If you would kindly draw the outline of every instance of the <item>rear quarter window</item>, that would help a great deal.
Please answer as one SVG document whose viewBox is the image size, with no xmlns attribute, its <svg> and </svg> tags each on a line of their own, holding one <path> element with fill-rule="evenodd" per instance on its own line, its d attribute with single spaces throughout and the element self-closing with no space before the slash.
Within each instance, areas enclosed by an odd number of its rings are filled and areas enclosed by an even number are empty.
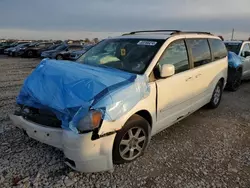
<svg viewBox="0 0 250 188">
<path fill-rule="evenodd" d="M 210 46 L 213 57 L 214 60 L 218 60 L 223 58 L 227 56 L 227 50 L 224 44 L 221 40 L 217 39 L 209 39 Z"/>
<path fill-rule="evenodd" d="M 193 62 L 194 66 L 194 67 L 198 67 L 209 63 L 213 61 L 212 60 L 210 49 L 209 47 L 208 40 L 206 39 L 187 39 L 187 44 L 189 49 L 190 49 Z"/>
</svg>

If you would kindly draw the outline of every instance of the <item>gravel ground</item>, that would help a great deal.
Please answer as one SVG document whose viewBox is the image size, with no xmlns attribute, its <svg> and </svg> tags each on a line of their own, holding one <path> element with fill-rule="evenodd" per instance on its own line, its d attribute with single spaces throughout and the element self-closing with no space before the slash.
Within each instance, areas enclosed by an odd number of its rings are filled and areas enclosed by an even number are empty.
<svg viewBox="0 0 250 188">
<path fill-rule="evenodd" d="M 214 110 L 202 109 L 184 120 L 153 137 L 149 147 L 145 155 L 132 163 L 116 166 L 113 172 L 107 172 L 90 174 L 86 174 L 74 171 L 66 166 L 63 162 L 63 156 L 62 152 L 54 148 L 38 142 L 27 137 L 18 129 L 14 127 L 8 119 L 7 114 L 13 112 L 13 107 L 15 103 L 15 97 L 18 93 L 24 79 L 32 70 L 40 60 L 32 59 L 10 58 L 0 56 L 0 188 L 13 186 L 20 187 L 90 187 L 96 188 L 101 187 L 176 187 L 184 188 L 203 187 L 233 187 L 231 188 L 241 187 L 250 188 L 250 136 L 250 83 L 244 83 L 238 92 L 232 93 L 225 91 L 222 102 L 218 109 Z"/>
</svg>

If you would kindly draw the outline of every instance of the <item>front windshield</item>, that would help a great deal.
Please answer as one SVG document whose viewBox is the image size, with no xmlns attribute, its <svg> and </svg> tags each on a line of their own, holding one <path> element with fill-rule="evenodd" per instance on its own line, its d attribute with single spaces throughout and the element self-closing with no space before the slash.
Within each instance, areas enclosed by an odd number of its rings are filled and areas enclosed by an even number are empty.
<svg viewBox="0 0 250 188">
<path fill-rule="evenodd" d="M 60 44 L 54 44 L 50 46 L 49 45 L 48 50 L 52 50 L 58 47 Z"/>
<path fill-rule="evenodd" d="M 29 44 L 29 47 L 32 47 L 36 45 L 37 44 L 39 44 L 37 42 L 33 42 Z"/>
<path fill-rule="evenodd" d="M 16 43 L 12 43 L 10 46 L 10 47 L 14 47 L 19 43 L 14 42 Z"/>
<path fill-rule="evenodd" d="M 22 43 L 24 44 L 20 44 L 15 47 L 19 47 L 18 48 L 24 47 L 30 44 L 28 43 Z"/>
<path fill-rule="evenodd" d="M 63 50 L 67 47 L 65 45 L 61 45 L 59 46 L 54 50 Z"/>
<path fill-rule="evenodd" d="M 164 40 L 148 39 L 108 39 L 104 40 L 91 48 L 78 59 L 77 62 L 95 66 L 101 66 L 119 69 L 125 71 L 139 74 L 143 74 L 147 68 L 150 62 L 164 42 Z"/>
<path fill-rule="evenodd" d="M 225 42 L 225 47 L 226 45 L 227 50 L 235 53 L 238 55 L 241 47 L 242 43 L 236 42 Z"/>
</svg>

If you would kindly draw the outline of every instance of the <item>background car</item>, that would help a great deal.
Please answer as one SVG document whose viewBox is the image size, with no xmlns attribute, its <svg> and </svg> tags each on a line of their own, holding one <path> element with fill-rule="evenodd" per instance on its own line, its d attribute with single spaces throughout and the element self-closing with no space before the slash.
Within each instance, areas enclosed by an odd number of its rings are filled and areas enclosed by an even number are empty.
<svg viewBox="0 0 250 188">
<path fill-rule="evenodd" d="M 16 47 L 18 45 L 23 44 L 28 42 L 26 41 L 17 41 L 19 42 L 15 42 L 11 44 L 9 48 L 5 48 L 4 50 L 4 54 L 9 55 L 10 51 Z"/>
<path fill-rule="evenodd" d="M 40 57 L 41 53 L 44 51 L 50 49 L 48 48 L 54 44 L 53 42 L 41 42 L 39 43 L 38 43 L 34 46 L 29 47 L 25 49 L 24 54 L 23 52 L 22 57 Z"/>
<path fill-rule="evenodd" d="M 77 51 L 73 51 L 70 53 L 69 60 L 75 61 L 76 60 L 88 50 L 94 46 L 95 45 L 85 45 L 82 50 Z"/>
<path fill-rule="evenodd" d="M 237 55 L 238 55 L 242 62 L 242 80 L 246 80 L 250 79 L 250 41 L 226 41 L 224 42 L 228 50 L 228 51 L 233 52 Z"/>
<path fill-rule="evenodd" d="M 15 52 L 14 50 L 15 53 L 11 55 L 14 56 L 22 56 L 27 48 L 32 47 L 33 47 L 39 43 L 37 42 L 30 42 L 32 43 L 28 43 L 28 45 L 24 45 L 20 47 L 15 47 Z"/>
<path fill-rule="evenodd" d="M 236 91 L 240 87 L 242 78 L 242 62 L 240 57 L 233 52 L 228 51 L 228 73 L 226 89 L 230 91 Z"/>
<path fill-rule="evenodd" d="M 0 43 L 0 54 L 4 54 L 4 50 L 8 48 L 12 47 L 13 43 L 13 41 L 8 41 Z"/>
<path fill-rule="evenodd" d="M 12 56 L 17 56 L 25 50 L 23 49 L 25 49 L 31 45 L 33 44 L 31 43 L 22 43 L 24 44 L 20 44 L 16 46 L 10 50 L 9 49 L 9 54 L 7 55 Z"/>
<path fill-rule="evenodd" d="M 58 54 L 62 51 L 63 51 L 67 49 L 69 45 L 63 42 L 63 43 L 58 46 L 54 49 L 46 51 L 43 51 L 41 54 L 41 58 L 48 58 L 55 59 Z"/>
<path fill-rule="evenodd" d="M 83 50 L 83 46 L 81 45 L 69 45 L 68 48 L 65 49 L 65 50 L 58 53 L 55 58 L 58 60 L 71 60 L 71 53 L 76 52 L 74 51 L 79 51 Z"/>
</svg>

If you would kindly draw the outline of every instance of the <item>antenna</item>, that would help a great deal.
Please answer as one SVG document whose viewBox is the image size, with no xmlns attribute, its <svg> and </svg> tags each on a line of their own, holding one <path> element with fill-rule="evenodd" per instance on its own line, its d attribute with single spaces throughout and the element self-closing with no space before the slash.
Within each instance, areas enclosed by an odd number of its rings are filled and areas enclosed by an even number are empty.
<svg viewBox="0 0 250 188">
<path fill-rule="evenodd" d="M 232 30 L 232 33 L 231 40 L 235 39 L 234 38 L 234 27 Z"/>
</svg>

